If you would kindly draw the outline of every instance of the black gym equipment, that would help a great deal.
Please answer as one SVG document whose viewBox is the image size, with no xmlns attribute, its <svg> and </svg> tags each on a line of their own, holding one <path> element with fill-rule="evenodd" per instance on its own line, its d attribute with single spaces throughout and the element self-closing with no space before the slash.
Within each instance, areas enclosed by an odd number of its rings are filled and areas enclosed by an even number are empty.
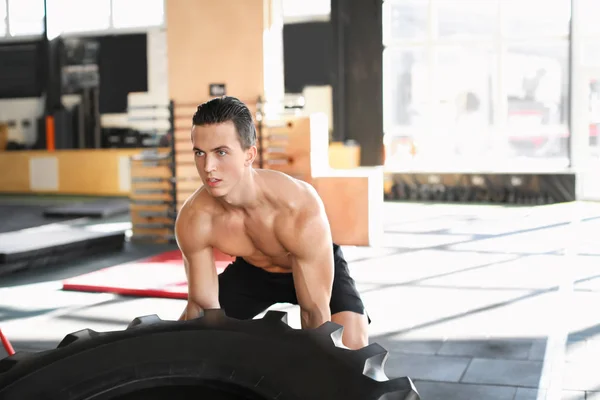
<svg viewBox="0 0 600 400">
<path fill-rule="evenodd" d="M 74 217 L 81 218 L 85 217 L 90 218 L 106 218 L 117 215 L 129 213 L 129 199 L 102 199 L 104 200 L 77 202 L 51 207 L 44 210 L 44 215 L 47 217 L 56 217 L 61 218 Z"/>
<path fill-rule="evenodd" d="M 7 400 L 45 399 L 62 400 L 202 399 L 353 400 L 418 400 L 419 396 L 409 377 L 388 379 L 383 370 L 388 352 L 376 343 L 356 351 L 341 347 L 342 326 L 329 322 L 314 330 L 294 329 L 287 325 L 287 313 L 269 310 L 263 319 L 239 320 L 225 316 L 222 310 L 208 310 L 199 318 L 188 321 L 164 321 L 154 315 L 137 318 L 123 331 L 97 332 L 87 329 L 67 335 L 56 349 L 34 353 L 19 352 L 0 361 L 0 398 Z"/>
<path fill-rule="evenodd" d="M 455 202 L 466 203 L 471 202 L 493 204 L 516 204 L 539 205 L 575 201 L 575 180 L 573 174 L 497 173 L 388 173 L 386 178 L 392 181 L 384 195 L 387 201 Z"/>
<path fill-rule="evenodd" d="M 47 205 L 30 204 L 16 204 L 12 202 L 9 204 L 0 204 L 0 221 L 3 221 L 0 225 L 0 234 L 10 232 L 37 227 L 52 223 L 63 222 L 73 219 L 69 217 L 61 217 L 49 219 L 44 216 L 44 211 L 47 207 Z"/>
<path fill-rule="evenodd" d="M 29 231 L 25 230 L 6 233 L 0 235 L 0 275 L 24 269 L 36 268 L 71 260 L 78 257 L 87 257 L 96 254 L 123 250 L 125 241 L 125 232 L 97 232 L 88 230 L 83 227 L 63 227 L 59 229 Z"/>
</svg>

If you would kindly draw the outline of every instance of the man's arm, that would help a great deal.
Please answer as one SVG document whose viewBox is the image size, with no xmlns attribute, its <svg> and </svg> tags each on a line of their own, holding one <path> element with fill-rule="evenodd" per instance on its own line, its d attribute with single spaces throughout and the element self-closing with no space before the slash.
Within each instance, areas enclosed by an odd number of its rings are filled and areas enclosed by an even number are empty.
<svg viewBox="0 0 600 400">
<path fill-rule="evenodd" d="M 278 225 L 278 234 L 282 244 L 291 254 L 293 261 L 292 270 L 297 297 L 301 310 L 302 328 L 315 328 L 331 320 L 330 303 L 334 274 L 333 244 L 328 220 L 322 202 L 316 193 L 312 193 L 306 205 L 297 211 L 297 215 L 290 217 L 282 216 L 283 222 Z"/>
<path fill-rule="evenodd" d="M 215 265 L 213 249 L 209 244 L 210 225 L 210 218 L 188 208 L 186 204 L 178 215 L 175 227 L 177 242 L 182 253 L 188 284 L 188 302 L 179 320 L 187 320 L 197 318 L 204 309 L 220 308 L 218 297 L 218 277 Z"/>
</svg>

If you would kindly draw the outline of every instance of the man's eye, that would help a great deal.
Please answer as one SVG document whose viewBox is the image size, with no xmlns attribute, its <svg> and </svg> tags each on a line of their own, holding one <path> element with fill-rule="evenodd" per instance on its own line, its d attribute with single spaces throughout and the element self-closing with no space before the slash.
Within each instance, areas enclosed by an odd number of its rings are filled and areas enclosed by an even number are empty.
<svg viewBox="0 0 600 400">
<path fill-rule="evenodd" d="M 218 154 L 222 156 L 225 156 L 227 153 L 224 151 L 219 151 Z"/>
<path fill-rule="evenodd" d="M 203 152 L 197 151 L 194 153 L 196 156 L 202 156 L 203 154 Z"/>
</svg>

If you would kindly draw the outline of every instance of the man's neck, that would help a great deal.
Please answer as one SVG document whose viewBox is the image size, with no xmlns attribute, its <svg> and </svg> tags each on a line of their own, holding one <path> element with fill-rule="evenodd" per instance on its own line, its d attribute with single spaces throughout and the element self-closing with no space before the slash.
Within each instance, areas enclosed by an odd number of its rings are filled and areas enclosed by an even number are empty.
<svg viewBox="0 0 600 400">
<path fill-rule="evenodd" d="M 219 199 L 223 206 L 229 209 L 233 209 L 247 212 L 259 206 L 262 202 L 262 195 L 256 179 L 257 174 L 255 170 L 251 168 L 231 193 Z"/>
</svg>

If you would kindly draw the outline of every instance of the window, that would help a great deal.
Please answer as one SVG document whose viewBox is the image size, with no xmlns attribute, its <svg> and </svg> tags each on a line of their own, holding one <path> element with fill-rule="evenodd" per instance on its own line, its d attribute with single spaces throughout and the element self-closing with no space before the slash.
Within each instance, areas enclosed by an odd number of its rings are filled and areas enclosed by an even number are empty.
<svg viewBox="0 0 600 400">
<path fill-rule="evenodd" d="M 6 23 L 7 14 L 6 12 L 7 4 L 6 0 L 0 0 L 0 36 L 4 36 L 7 34 L 6 29 L 7 28 Z"/>
<path fill-rule="evenodd" d="M 73 0 L 47 0 L 48 14 L 48 26 L 49 36 L 55 36 L 61 33 L 69 33 L 90 31 L 107 30 L 110 26 L 110 0 L 95 0 L 91 1 Z"/>
<path fill-rule="evenodd" d="M 598 22 L 598 15 L 600 15 L 600 2 L 597 0 L 579 0 L 578 6 L 582 10 L 578 13 L 581 30 L 584 35 L 600 35 L 600 25 Z"/>
<path fill-rule="evenodd" d="M 525 153 L 528 149 L 516 147 L 516 142 L 535 142 L 543 144 L 538 148 L 540 155 L 567 157 L 569 132 L 568 126 L 569 56 L 568 40 L 560 41 L 521 43 L 508 45 L 505 60 L 504 82 L 508 105 L 506 120 L 512 143 L 521 155 L 530 155 L 535 153 Z"/>
<path fill-rule="evenodd" d="M 589 81 L 588 104 L 588 114 L 590 135 L 588 143 L 588 154 L 591 160 L 592 159 L 600 160 L 600 143 L 598 140 L 600 126 L 600 76 L 596 71 L 588 77 Z"/>
<path fill-rule="evenodd" d="M 397 133 L 406 134 L 419 126 L 423 127 L 428 119 L 428 108 L 427 110 L 429 87 L 427 56 L 425 48 L 389 48 L 384 50 L 384 66 L 386 82 L 384 86 L 386 101 L 385 123 L 390 129 L 399 128 Z"/>
<path fill-rule="evenodd" d="M 9 34 L 13 36 L 28 35 L 38 35 L 44 32 L 44 0 L 8 0 Z"/>
<path fill-rule="evenodd" d="M 428 1 L 418 0 L 387 0 L 383 5 L 384 32 L 383 36 L 386 43 L 402 40 L 415 40 L 422 41 L 427 39 L 428 21 L 428 12 L 429 8 Z"/>
<path fill-rule="evenodd" d="M 495 168 L 497 163 L 525 169 L 540 166 L 562 168 L 568 164 L 569 118 L 569 47 L 572 0 L 387 0 L 383 4 L 384 69 L 383 74 L 384 140 L 386 148 L 386 167 L 402 171 L 419 168 L 440 170 L 446 167 L 468 169 Z M 584 39 L 584 62 L 589 65 L 600 65 L 600 46 L 594 33 L 600 34 L 600 25 L 594 19 L 600 9 L 597 0 L 578 0 L 591 11 L 584 12 L 588 21 L 582 29 L 589 36 Z"/>
<path fill-rule="evenodd" d="M 598 39 L 594 37 L 595 38 L 586 38 L 582 40 L 581 57 L 581 61 L 584 66 L 589 67 L 600 67 L 600 43 Z"/>
<path fill-rule="evenodd" d="M 492 142 L 493 102 L 492 84 L 496 79 L 496 69 L 497 58 L 492 46 L 484 45 L 480 46 L 457 45 L 436 47 L 433 71 L 433 112 L 435 116 L 432 120 L 432 134 L 436 148 L 444 148 L 443 152 L 472 157 L 488 153 Z"/>
<path fill-rule="evenodd" d="M 52 39 L 62 34 L 74 34 L 86 32 L 95 32 L 115 29 L 163 26 L 165 17 L 164 0 L 47 0 L 48 26 L 48 37 Z M 0 0 L 0 37 L 7 36 L 31 36 L 44 34 L 44 0 Z"/>
<path fill-rule="evenodd" d="M 164 20 L 164 0 L 112 0 L 113 28 L 126 28 L 150 26 L 158 26 L 163 24 Z"/>
<path fill-rule="evenodd" d="M 435 3 L 435 12 L 437 23 L 437 36 L 442 39 L 458 39 L 465 38 L 469 40 L 476 39 L 484 39 L 493 40 L 499 29 L 499 5 L 497 0 L 437 0 Z"/>
<path fill-rule="evenodd" d="M 571 5 L 571 0 L 528 0 L 525 2 L 522 0 L 502 0 L 504 18 L 503 33 L 505 37 L 516 38 L 555 37 L 561 36 L 566 38 L 570 33 Z"/>
<path fill-rule="evenodd" d="M 429 68 L 426 46 L 404 47 L 395 46 L 384 49 L 383 69 L 383 85 L 384 125 L 386 148 L 386 167 L 403 169 L 410 160 L 411 144 L 414 139 L 426 137 L 429 129 L 431 110 L 429 101 L 431 88 L 429 77 Z"/>
</svg>

